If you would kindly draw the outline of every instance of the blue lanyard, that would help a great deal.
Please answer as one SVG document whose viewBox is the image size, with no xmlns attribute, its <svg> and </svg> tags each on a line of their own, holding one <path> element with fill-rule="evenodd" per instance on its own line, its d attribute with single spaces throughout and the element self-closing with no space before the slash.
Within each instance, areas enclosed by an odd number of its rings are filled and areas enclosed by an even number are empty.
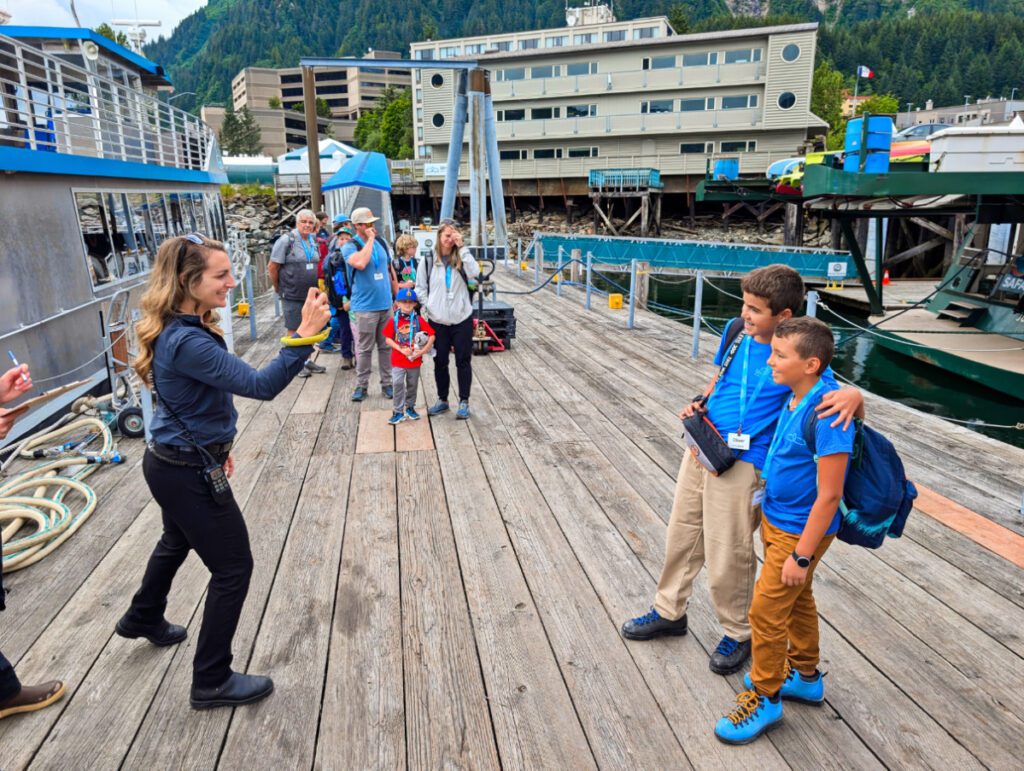
<svg viewBox="0 0 1024 771">
<path fill-rule="evenodd" d="M 415 336 L 418 332 L 418 319 L 415 311 L 408 316 L 409 320 L 409 335 L 408 342 L 410 347 L 414 347 Z M 394 328 L 396 340 L 401 346 L 402 342 L 399 336 L 399 322 L 400 318 L 403 314 L 396 310 L 394 318 Z"/>
<path fill-rule="evenodd" d="M 446 274 L 445 278 L 446 284 L 446 288 L 449 292 L 451 289 L 451 283 L 452 269 L 450 264 L 446 266 Z"/>
<path fill-rule="evenodd" d="M 300 238 L 299 241 L 306 255 L 307 263 L 316 261 L 314 255 L 317 254 L 318 250 L 312 236 L 309 236 L 308 243 Z"/>
<path fill-rule="evenodd" d="M 762 473 L 762 478 L 767 478 L 773 458 L 778 448 L 778 444 L 792 423 L 811 401 L 818 391 L 822 390 L 824 385 L 820 379 L 811 390 L 803 397 L 795 408 L 790 411 L 787 407 L 783 406 L 774 435 L 767 454 Z"/>
<path fill-rule="evenodd" d="M 739 419 L 739 426 L 736 433 L 742 434 L 745 415 L 747 410 L 747 393 L 749 362 L 749 357 L 751 345 L 751 339 L 748 335 L 743 341 L 744 351 L 741 375 L 741 385 L 739 397 L 740 402 Z M 750 398 L 750 402 L 756 402 L 757 398 L 765 383 L 767 378 L 770 374 L 770 369 L 765 366 Z"/>
</svg>

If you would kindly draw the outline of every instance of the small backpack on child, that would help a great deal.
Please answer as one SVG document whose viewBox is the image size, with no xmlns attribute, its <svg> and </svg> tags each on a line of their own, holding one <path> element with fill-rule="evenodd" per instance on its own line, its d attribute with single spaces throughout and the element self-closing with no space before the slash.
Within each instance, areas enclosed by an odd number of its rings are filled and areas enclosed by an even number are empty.
<svg viewBox="0 0 1024 771">
<path fill-rule="evenodd" d="M 906 476 L 903 464 L 892 443 L 885 436 L 856 419 L 854 444 L 840 505 L 841 521 L 837 535 L 838 539 L 850 544 L 875 549 L 881 546 L 886 537 L 897 538 L 901 536 L 918 493 L 914 484 Z M 813 405 L 808 409 L 803 426 L 803 438 L 817 461 L 815 434 L 815 425 L 818 418 Z"/>
</svg>

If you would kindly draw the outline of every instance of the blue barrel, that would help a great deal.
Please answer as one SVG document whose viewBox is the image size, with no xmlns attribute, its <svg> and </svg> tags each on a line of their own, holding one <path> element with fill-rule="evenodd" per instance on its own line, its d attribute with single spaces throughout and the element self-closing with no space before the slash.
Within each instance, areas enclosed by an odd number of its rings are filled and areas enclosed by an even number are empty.
<svg viewBox="0 0 1024 771">
<path fill-rule="evenodd" d="M 722 159 L 716 161 L 713 168 L 713 178 L 716 180 L 733 180 L 738 178 L 739 174 L 739 159 Z"/>
<path fill-rule="evenodd" d="M 864 173 L 887 174 L 889 167 L 889 156 L 892 138 L 892 119 L 887 116 L 868 116 L 866 134 L 864 130 L 864 118 L 854 118 L 848 122 L 844 141 L 845 158 L 843 167 L 845 171 L 856 172 L 860 171 L 860 156 L 862 151 L 866 153 Z"/>
</svg>

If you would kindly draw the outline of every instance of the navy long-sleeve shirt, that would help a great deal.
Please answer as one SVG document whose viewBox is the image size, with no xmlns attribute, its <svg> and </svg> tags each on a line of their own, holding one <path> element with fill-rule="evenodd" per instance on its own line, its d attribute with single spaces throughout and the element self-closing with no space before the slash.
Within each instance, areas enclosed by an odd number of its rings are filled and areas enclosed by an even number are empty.
<svg viewBox="0 0 1024 771">
<path fill-rule="evenodd" d="M 160 402 L 151 421 L 151 437 L 157 443 L 179 446 L 191 446 L 184 432 L 168 412 L 166 405 L 170 406 L 201 445 L 226 443 L 233 440 L 236 432 L 237 412 L 233 404 L 232 394 L 268 401 L 280 393 L 299 372 L 312 350 L 311 346 L 283 347 L 276 358 L 259 371 L 228 351 L 221 337 L 203 327 L 198 316 L 181 314 L 173 317 L 154 342 L 153 376 Z"/>
</svg>

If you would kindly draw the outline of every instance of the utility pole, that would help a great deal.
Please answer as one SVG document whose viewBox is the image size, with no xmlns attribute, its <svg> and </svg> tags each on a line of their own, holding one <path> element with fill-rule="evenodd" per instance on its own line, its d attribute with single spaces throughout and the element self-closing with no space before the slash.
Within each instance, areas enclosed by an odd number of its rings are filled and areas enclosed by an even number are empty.
<svg viewBox="0 0 1024 771">
<path fill-rule="evenodd" d="M 307 155 L 310 185 L 311 207 L 314 212 L 319 212 L 323 206 L 322 198 L 318 128 L 317 121 L 315 84 L 314 71 L 313 67 L 302 66 L 302 77 L 304 97 L 304 108 L 306 127 Z"/>
</svg>

